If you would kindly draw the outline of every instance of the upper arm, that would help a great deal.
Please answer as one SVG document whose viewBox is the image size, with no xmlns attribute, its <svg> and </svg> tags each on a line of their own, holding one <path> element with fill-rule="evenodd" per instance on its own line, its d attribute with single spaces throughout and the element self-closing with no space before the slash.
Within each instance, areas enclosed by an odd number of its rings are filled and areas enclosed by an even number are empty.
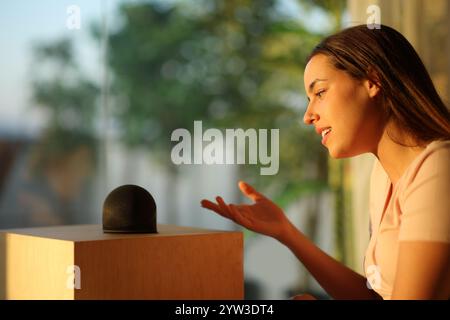
<svg viewBox="0 0 450 320">
<path fill-rule="evenodd" d="M 391 299 L 448 299 L 450 294 L 450 202 L 448 190 L 450 189 L 450 148 L 442 148 L 430 155 L 423 163 L 415 178 L 407 188 L 401 200 L 402 211 L 399 238 L 396 275 Z"/>
<path fill-rule="evenodd" d="M 426 241 L 450 243 L 450 200 L 449 196 L 450 184 L 450 148 L 443 148 L 428 156 L 423 162 L 419 170 L 412 181 L 408 182 L 406 189 L 399 196 L 399 201 L 402 213 L 400 217 L 401 224 L 399 234 L 399 241 Z"/>
<path fill-rule="evenodd" d="M 450 243 L 426 241 L 400 241 L 398 254 L 396 275 L 391 299 L 448 299 L 450 296 Z"/>
</svg>

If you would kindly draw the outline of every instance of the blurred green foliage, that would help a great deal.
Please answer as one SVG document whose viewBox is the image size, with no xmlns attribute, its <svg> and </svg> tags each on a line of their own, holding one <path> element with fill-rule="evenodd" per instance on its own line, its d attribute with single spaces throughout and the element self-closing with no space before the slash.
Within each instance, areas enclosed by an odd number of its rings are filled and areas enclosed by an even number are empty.
<svg viewBox="0 0 450 320">
<path fill-rule="evenodd" d="M 49 121 L 42 135 L 33 149 L 31 160 L 31 173 L 40 178 L 47 168 L 67 155 L 81 148 L 88 148 L 92 165 L 97 163 L 96 151 L 98 144 L 95 127 L 96 121 L 96 106 L 99 93 L 99 87 L 83 73 L 79 67 L 74 55 L 74 48 L 72 42 L 67 39 L 60 39 L 55 42 L 34 44 L 32 54 L 33 58 L 30 69 L 33 105 L 44 110 L 49 117 Z"/>
<path fill-rule="evenodd" d="M 48 126 L 56 132 L 60 129 L 68 129 L 91 135 L 95 135 L 96 106 L 98 95 L 100 91 L 98 86 L 83 73 L 79 67 L 74 55 L 74 48 L 72 42 L 67 39 L 61 39 L 54 42 L 48 43 L 39 43 L 34 45 L 32 54 L 33 58 L 31 68 L 32 99 L 38 107 L 46 110 L 50 118 Z"/>
</svg>

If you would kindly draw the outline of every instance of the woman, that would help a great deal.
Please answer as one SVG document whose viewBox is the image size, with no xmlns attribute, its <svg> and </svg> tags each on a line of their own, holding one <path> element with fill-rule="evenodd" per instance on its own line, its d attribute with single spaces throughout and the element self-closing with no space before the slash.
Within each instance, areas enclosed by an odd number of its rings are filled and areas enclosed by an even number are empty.
<svg viewBox="0 0 450 320">
<path fill-rule="evenodd" d="M 273 237 L 288 247 L 298 258 L 333 299 L 449 299 L 450 292 L 450 113 L 440 98 L 421 60 L 409 42 L 398 32 L 387 26 L 372 30 L 363 25 L 346 29 L 323 40 L 309 56 L 304 74 L 304 81 L 309 103 L 304 118 L 305 125 L 314 125 L 331 157 L 344 158 L 370 152 L 376 157 L 371 179 L 370 207 L 371 237 L 364 260 L 365 278 L 328 255 L 316 246 L 288 220 L 280 208 L 263 195 L 244 182 L 238 183 L 241 191 L 256 203 L 252 205 L 226 204 L 221 197 L 216 197 L 217 203 L 202 199 L 203 206 L 251 230 Z M 313 299 L 311 295 L 302 295 L 299 299 Z"/>
</svg>

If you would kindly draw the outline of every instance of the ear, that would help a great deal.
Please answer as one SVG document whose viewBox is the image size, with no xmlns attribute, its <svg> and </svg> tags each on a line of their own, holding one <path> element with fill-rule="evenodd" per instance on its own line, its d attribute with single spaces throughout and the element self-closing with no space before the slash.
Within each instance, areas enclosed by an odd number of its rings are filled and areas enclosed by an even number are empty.
<svg viewBox="0 0 450 320">
<path fill-rule="evenodd" d="M 370 67 L 367 73 L 367 77 L 363 82 L 364 86 L 366 89 L 369 96 L 369 97 L 373 98 L 377 96 L 381 89 L 379 78 L 378 74 L 371 68 Z"/>
<path fill-rule="evenodd" d="M 374 82 L 373 80 L 365 79 L 363 82 L 365 88 L 370 98 L 373 98 L 377 96 L 380 91 L 380 87 L 378 83 Z"/>
</svg>

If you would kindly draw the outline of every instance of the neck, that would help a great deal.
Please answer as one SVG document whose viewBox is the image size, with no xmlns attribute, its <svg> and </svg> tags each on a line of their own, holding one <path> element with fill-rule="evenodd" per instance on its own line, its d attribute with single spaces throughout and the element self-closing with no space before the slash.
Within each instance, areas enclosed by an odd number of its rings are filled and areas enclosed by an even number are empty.
<svg viewBox="0 0 450 320">
<path fill-rule="evenodd" d="M 391 183 L 395 186 L 408 167 L 414 160 L 427 146 L 415 146 L 417 143 L 403 136 L 399 138 L 399 142 L 406 145 L 406 146 L 396 143 L 390 138 L 385 129 L 374 153 L 374 154 L 378 159 L 389 177 Z M 395 131 L 390 130 L 396 139 L 399 135 L 395 133 Z"/>
</svg>

